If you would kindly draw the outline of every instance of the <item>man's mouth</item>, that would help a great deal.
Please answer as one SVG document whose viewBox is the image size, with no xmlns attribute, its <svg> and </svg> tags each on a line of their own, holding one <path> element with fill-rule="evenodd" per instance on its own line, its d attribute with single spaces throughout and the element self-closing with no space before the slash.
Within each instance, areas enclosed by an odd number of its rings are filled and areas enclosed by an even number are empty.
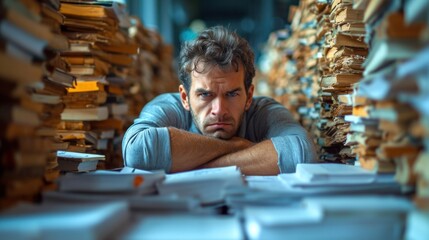
<svg viewBox="0 0 429 240">
<path fill-rule="evenodd" d="M 207 125 L 207 128 L 212 129 L 223 129 L 223 128 L 232 126 L 232 124 L 231 123 L 223 122 L 215 122 L 217 123 L 212 123 Z"/>
</svg>

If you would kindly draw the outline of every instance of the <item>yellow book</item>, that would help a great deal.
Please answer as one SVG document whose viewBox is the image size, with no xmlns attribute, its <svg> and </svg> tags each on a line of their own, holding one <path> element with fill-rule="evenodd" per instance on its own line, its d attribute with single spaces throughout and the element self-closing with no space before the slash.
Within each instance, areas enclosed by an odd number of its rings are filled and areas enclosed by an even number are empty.
<svg viewBox="0 0 429 240">
<path fill-rule="evenodd" d="M 60 12 L 66 16 L 72 17 L 83 18 L 110 18 L 117 19 L 117 17 L 114 12 L 112 8 L 109 8 L 104 6 L 96 5 L 84 5 L 74 4 L 62 3 L 60 8 Z"/>
<path fill-rule="evenodd" d="M 94 91 L 104 91 L 104 85 L 101 83 L 97 81 L 77 81 L 75 87 L 73 88 L 69 88 L 67 89 L 68 93 L 91 92 Z"/>
</svg>

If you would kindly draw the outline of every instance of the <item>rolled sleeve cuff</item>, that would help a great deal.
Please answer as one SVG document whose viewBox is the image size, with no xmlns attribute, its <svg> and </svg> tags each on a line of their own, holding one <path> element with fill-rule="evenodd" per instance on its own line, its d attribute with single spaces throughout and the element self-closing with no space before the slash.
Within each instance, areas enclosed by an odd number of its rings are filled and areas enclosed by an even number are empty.
<svg viewBox="0 0 429 240">
<path fill-rule="evenodd" d="M 278 166 L 281 173 L 291 173 L 295 172 L 296 166 L 299 163 L 313 162 L 315 158 L 315 152 L 312 144 L 307 142 L 303 140 L 298 136 L 288 136 L 286 137 L 275 137 L 271 139 L 275 149 L 276 149 L 278 156 Z"/>
<path fill-rule="evenodd" d="M 124 147 L 125 163 L 128 166 L 148 170 L 152 170 L 163 169 L 167 172 L 169 172 L 171 167 L 170 141 L 168 128 L 163 127 L 161 128 L 153 128 L 147 129 L 133 136 Z"/>
</svg>

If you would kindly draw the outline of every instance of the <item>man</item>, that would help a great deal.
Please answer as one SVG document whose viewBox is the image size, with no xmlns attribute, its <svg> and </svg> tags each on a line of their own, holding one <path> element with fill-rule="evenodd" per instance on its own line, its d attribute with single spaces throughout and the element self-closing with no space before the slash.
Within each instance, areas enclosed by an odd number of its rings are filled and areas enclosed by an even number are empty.
<svg viewBox="0 0 429 240">
<path fill-rule="evenodd" d="M 160 95 L 145 106 L 139 116 L 125 134 L 123 141 L 123 149 L 124 165 L 132 167 L 146 169 L 164 169 L 168 172 L 179 172 L 199 168 L 217 167 L 237 165 L 245 175 L 274 175 L 280 172 L 294 172 L 296 164 L 302 162 L 310 162 L 316 159 L 314 147 L 305 130 L 295 121 L 290 113 L 282 105 L 267 97 L 253 97 L 254 87 L 251 82 L 255 75 L 254 55 L 247 41 L 223 27 L 218 26 L 203 31 L 194 42 L 185 44 L 181 50 L 179 76 L 181 83 L 178 93 Z"/>
</svg>

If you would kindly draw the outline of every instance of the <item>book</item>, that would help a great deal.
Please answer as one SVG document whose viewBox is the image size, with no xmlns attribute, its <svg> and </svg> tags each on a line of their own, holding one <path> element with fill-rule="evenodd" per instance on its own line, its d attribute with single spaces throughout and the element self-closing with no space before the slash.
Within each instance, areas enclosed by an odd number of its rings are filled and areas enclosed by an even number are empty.
<svg viewBox="0 0 429 240">
<path fill-rule="evenodd" d="M 429 22 L 426 9 L 428 9 L 429 5 L 429 3 L 425 1 L 405 1 L 404 4 L 404 10 L 405 20 L 407 24 L 416 23 L 427 23 Z"/>
<path fill-rule="evenodd" d="M 341 25 L 336 29 L 341 32 L 345 34 L 356 35 L 360 35 L 362 36 L 366 34 L 366 32 L 365 25 L 362 23 L 346 23 Z"/>
<path fill-rule="evenodd" d="M 44 94 L 38 93 L 32 93 L 31 96 L 31 100 L 38 103 L 49 104 L 56 104 L 54 105 L 60 104 L 62 103 L 61 96 L 57 95 Z"/>
<path fill-rule="evenodd" d="M 363 16 L 364 12 L 361 10 L 357 10 L 353 9 L 350 7 L 340 10 L 336 15 L 335 18 L 335 22 L 336 24 L 349 23 L 359 22 L 360 24 L 363 20 Z"/>
<path fill-rule="evenodd" d="M 360 81 L 362 78 L 362 76 L 358 74 L 335 74 L 337 75 L 322 77 L 321 84 L 322 87 L 344 87 L 351 86 L 355 83 Z"/>
<path fill-rule="evenodd" d="M 396 10 L 397 11 L 400 9 L 401 5 L 401 1 L 395 0 L 389 0 L 391 1 L 385 0 L 371 0 L 367 5 L 364 11 L 364 16 L 363 20 L 366 24 L 370 24 L 372 25 L 379 20 L 379 18 L 383 16 L 386 12 L 392 12 Z"/>
<path fill-rule="evenodd" d="M 47 3 L 42 2 L 41 5 L 42 15 L 54 20 L 58 25 L 61 24 L 63 24 L 65 16 L 59 12 L 59 3 L 54 6 L 51 5 Z"/>
<path fill-rule="evenodd" d="M 76 84 L 76 77 L 69 73 L 59 68 L 54 68 L 47 77 L 49 80 L 59 84 L 65 87 L 74 87 Z"/>
<path fill-rule="evenodd" d="M 405 18 L 404 13 L 400 12 L 392 12 L 394 13 L 389 13 L 382 19 L 380 23 L 375 29 L 375 36 L 379 39 L 410 39 L 415 40 L 419 38 L 425 28 L 426 25 L 422 23 L 415 23 L 411 24 L 405 22 Z"/>
<path fill-rule="evenodd" d="M 49 52 L 48 47 L 48 41 L 37 37 L 25 31 L 14 24 L 7 20 L 0 20 L 0 35 L 9 42 L 17 46 L 21 49 L 38 59 L 44 60 Z"/>
<path fill-rule="evenodd" d="M 78 153 L 63 151 L 58 151 L 57 153 L 57 157 L 59 158 L 72 160 L 73 161 L 88 161 L 101 160 L 105 160 L 105 156 L 104 155 L 96 154 L 82 153 Z"/>
<path fill-rule="evenodd" d="M 109 113 L 108 107 L 106 106 L 98 106 L 100 107 L 86 108 L 65 108 L 63 112 L 61 114 L 61 120 L 74 121 L 97 121 L 104 120 L 108 119 Z"/>
<path fill-rule="evenodd" d="M 96 43 L 95 45 L 100 49 L 107 52 L 117 53 L 128 54 L 133 55 L 138 53 L 139 46 L 135 43 L 129 42 L 111 42 L 107 44 L 105 43 Z"/>
<path fill-rule="evenodd" d="M 372 118 L 389 121 L 389 122 L 398 123 L 409 122 L 418 118 L 420 114 L 408 104 L 401 103 L 393 101 L 379 101 L 375 104 L 375 108 L 371 108 L 369 111 L 370 118 Z"/>
<path fill-rule="evenodd" d="M 127 115 L 129 112 L 129 107 L 128 103 L 111 103 L 109 104 L 108 105 L 110 114 L 114 116 L 120 116 Z"/>
<path fill-rule="evenodd" d="M 80 4 L 62 3 L 59 11 L 67 17 L 76 18 L 103 19 L 109 18 L 112 19 L 117 19 L 117 16 L 114 11 L 113 8 L 99 5 L 84 5 Z"/>
<path fill-rule="evenodd" d="M 57 158 L 60 170 L 63 171 L 68 171 L 83 172 L 96 170 L 97 165 L 98 161 L 105 161 L 105 155 L 95 154 L 83 153 L 64 151 L 57 151 Z"/>
<path fill-rule="evenodd" d="M 13 56 L 8 55 L 3 52 L 0 52 L 0 76 L 5 80 L 12 81 L 23 84 L 33 84 L 41 80 L 43 75 L 43 71 L 41 66 L 34 65 Z M 11 71 L 11 69 L 19 69 L 19 71 Z"/>
<path fill-rule="evenodd" d="M 390 39 L 386 40 L 377 41 L 374 43 L 372 51 L 369 53 L 368 57 L 364 63 L 365 70 L 363 75 L 368 75 L 377 71 L 381 68 L 393 62 L 400 61 L 404 61 L 410 59 L 421 51 L 422 47 L 421 43 L 417 42 L 414 40 L 399 40 Z"/>
<path fill-rule="evenodd" d="M 37 113 L 37 112 L 30 110 L 18 105 L 13 105 L 5 103 L 7 102 L 3 102 L 1 103 L 0 104 L 0 112 L 2 113 L 0 116 L 0 121 L 5 122 L 11 122 L 19 124 L 24 125 L 35 127 L 37 127 L 41 125 L 41 120 Z"/>
<path fill-rule="evenodd" d="M 331 47 L 349 47 L 364 48 L 368 48 L 367 44 L 361 36 L 353 36 L 338 32 L 331 37 L 331 38 L 326 41 L 329 45 Z"/>
<path fill-rule="evenodd" d="M 129 214 L 128 205 L 124 202 L 111 202 L 109 203 L 85 204 L 38 204 L 20 204 L 4 211 L 0 213 L 0 235 L 5 238 L 10 239 L 99 239 L 103 239 L 107 238 L 120 229 L 129 219 Z"/>
</svg>

